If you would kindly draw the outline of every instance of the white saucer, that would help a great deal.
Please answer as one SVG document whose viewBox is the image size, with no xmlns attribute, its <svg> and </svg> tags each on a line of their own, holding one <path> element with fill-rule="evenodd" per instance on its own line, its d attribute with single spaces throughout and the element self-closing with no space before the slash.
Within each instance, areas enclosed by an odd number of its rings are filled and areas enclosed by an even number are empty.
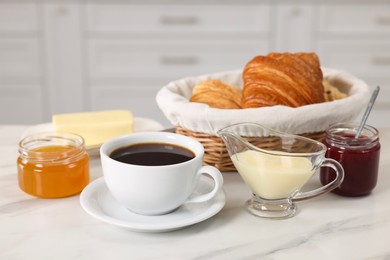
<svg viewBox="0 0 390 260">
<path fill-rule="evenodd" d="M 146 216 L 133 213 L 122 206 L 113 198 L 106 185 L 103 176 L 88 185 L 82 192 L 80 196 L 80 202 L 83 209 L 92 216 L 104 222 L 121 227 L 140 232 L 161 232 L 174 230 L 198 223 L 212 217 L 220 211 L 225 206 L 225 194 L 222 189 L 213 200 L 201 203 L 192 203 L 183 205 L 173 212 L 165 215 L 157 216 Z M 208 192 L 214 185 L 212 180 L 206 177 L 202 177 L 198 186 L 195 192 L 200 194 Z"/>
</svg>

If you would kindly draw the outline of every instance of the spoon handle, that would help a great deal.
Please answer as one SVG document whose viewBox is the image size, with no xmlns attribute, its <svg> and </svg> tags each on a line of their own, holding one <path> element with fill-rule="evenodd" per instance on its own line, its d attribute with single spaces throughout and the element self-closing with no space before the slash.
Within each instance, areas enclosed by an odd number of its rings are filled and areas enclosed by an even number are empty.
<svg viewBox="0 0 390 260">
<path fill-rule="evenodd" d="M 363 128 L 367 120 L 371 110 L 374 104 L 380 90 L 380 88 L 381 87 L 377 86 L 372 94 L 371 98 L 366 109 L 361 122 L 355 136 L 355 139 L 358 139 L 361 134 Z"/>
</svg>

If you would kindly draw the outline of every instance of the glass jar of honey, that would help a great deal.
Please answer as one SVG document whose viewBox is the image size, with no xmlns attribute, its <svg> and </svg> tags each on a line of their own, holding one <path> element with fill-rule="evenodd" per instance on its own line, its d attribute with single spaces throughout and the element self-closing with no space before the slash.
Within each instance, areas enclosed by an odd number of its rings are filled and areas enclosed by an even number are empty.
<svg viewBox="0 0 390 260">
<path fill-rule="evenodd" d="M 379 164 L 380 152 L 379 133 L 377 129 L 369 125 L 365 125 L 360 136 L 355 138 L 359 124 L 347 123 L 339 123 L 331 126 L 326 130 L 326 135 L 324 143 L 327 147 L 326 157 L 331 158 L 339 162 L 344 169 L 344 179 L 340 186 L 333 191 L 334 193 L 345 196 L 361 196 L 369 194 L 375 188 L 377 181 Z M 330 168 L 323 168 L 320 177 L 322 184 L 326 184 L 332 181 L 336 176 Z"/>
<path fill-rule="evenodd" d="M 80 193 L 89 182 L 89 157 L 84 147 L 84 141 L 82 137 L 71 133 L 50 132 L 46 133 L 39 133 L 28 136 L 22 139 L 19 144 L 19 155 L 17 163 L 19 187 L 25 192 L 31 195 L 44 198 L 57 198 L 69 196 Z"/>
</svg>

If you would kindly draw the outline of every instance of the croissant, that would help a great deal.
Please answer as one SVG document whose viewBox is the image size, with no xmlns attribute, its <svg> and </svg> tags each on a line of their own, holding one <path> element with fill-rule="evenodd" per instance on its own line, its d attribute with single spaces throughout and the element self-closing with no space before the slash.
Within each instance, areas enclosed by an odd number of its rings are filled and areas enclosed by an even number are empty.
<svg viewBox="0 0 390 260">
<path fill-rule="evenodd" d="M 341 99 L 347 97 L 347 94 L 342 92 L 337 88 L 330 83 L 329 81 L 325 80 L 323 81 L 324 91 L 324 95 L 325 99 L 327 102 L 336 100 Z"/>
<path fill-rule="evenodd" d="M 257 56 L 247 63 L 243 71 L 243 79 L 242 108 L 261 107 L 267 106 L 282 105 L 293 107 L 297 107 L 309 104 L 324 102 L 324 88 L 322 84 L 323 77 L 318 56 L 314 53 L 271 53 L 266 56 Z"/>
<path fill-rule="evenodd" d="M 208 81 L 199 82 L 193 90 L 192 95 L 190 99 L 191 102 L 196 102 L 208 104 L 211 108 L 232 109 L 241 109 L 241 98 L 242 100 L 241 90 L 234 86 L 219 80 L 206 80 Z"/>
</svg>

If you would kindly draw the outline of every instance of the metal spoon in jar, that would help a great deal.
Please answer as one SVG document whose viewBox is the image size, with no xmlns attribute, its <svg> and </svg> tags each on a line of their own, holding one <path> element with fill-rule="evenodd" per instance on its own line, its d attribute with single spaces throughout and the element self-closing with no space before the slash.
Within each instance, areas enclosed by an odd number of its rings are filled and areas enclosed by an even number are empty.
<svg viewBox="0 0 390 260">
<path fill-rule="evenodd" d="M 364 114 L 359 126 L 359 127 L 354 138 L 357 139 L 360 137 L 361 133 L 366 122 L 373 106 L 380 90 L 380 88 L 378 85 L 373 92 L 370 100 Z"/>
</svg>

